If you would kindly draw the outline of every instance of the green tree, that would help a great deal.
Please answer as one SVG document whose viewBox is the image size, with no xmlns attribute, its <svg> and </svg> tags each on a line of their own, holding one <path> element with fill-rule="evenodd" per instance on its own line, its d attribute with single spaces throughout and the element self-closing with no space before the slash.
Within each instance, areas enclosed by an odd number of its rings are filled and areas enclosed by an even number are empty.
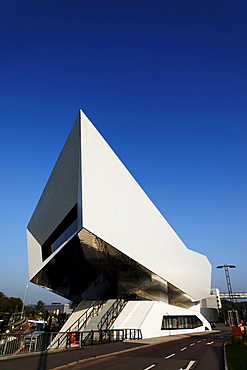
<svg viewBox="0 0 247 370">
<path fill-rule="evenodd" d="M 21 312 L 23 303 L 21 299 L 19 298 L 12 297 L 8 298 L 8 312 L 10 313 Z"/>
<path fill-rule="evenodd" d="M 25 310 L 24 313 L 25 311 L 25 316 L 29 317 L 30 318 L 35 318 L 36 316 L 36 312 L 35 307 L 31 306 L 25 306 Z"/>
<path fill-rule="evenodd" d="M 228 311 L 231 310 L 237 310 L 239 315 L 240 320 L 241 319 L 243 319 L 246 317 L 247 307 L 247 301 L 233 302 L 229 300 L 223 299 L 221 300 L 222 306 L 222 307 L 220 311 L 220 318 L 221 322 L 226 322 L 228 319 Z"/>
<path fill-rule="evenodd" d="M 4 293 L 0 292 L 0 317 L 3 317 L 7 314 L 5 313 L 10 313 L 21 312 L 22 307 L 23 303 L 21 299 L 20 298 L 10 297 L 10 298 L 5 295 Z"/>
<path fill-rule="evenodd" d="M 43 301 L 39 300 L 35 306 L 35 311 L 37 316 L 41 317 L 45 320 L 47 320 L 48 316 L 48 312 L 49 311 L 45 310 L 45 303 Z"/>
<path fill-rule="evenodd" d="M 0 318 L 5 316 L 5 313 L 7 312 L 8 300 L 7 302 L 8 298 L 8 297 L 5 296 L 4 293 L 0 292 Z"/>
<path fill-rule="evenodd" d="M 42 300 L 39 300 L 35 306 L 35 310 L 36 310 L 38 314 L 40 310 L 41 313 L 44 309 L 45 305 L 45 304 Z"/>
</svg>

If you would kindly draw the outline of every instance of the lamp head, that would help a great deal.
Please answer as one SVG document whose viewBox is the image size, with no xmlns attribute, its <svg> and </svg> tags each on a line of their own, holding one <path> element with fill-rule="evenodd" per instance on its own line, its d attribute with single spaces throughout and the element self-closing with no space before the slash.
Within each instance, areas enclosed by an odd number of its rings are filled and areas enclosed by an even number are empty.
<svg viewBox="0 0 247 370">
<path fill-rule="evenodd" d="M 219 265 L 221 266 L 217 266 L 217 268 L 222 268 L 226 267 L 231 268 L 236 268 L 236 266 L 234 265 Z"/>
</svg>

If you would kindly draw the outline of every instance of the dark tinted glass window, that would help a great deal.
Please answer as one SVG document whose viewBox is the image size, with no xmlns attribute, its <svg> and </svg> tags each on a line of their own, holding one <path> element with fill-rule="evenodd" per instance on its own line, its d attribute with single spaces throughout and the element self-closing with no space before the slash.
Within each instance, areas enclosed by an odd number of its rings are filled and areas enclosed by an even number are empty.
<svg viewBox="0 0 247 370">
<path fill-rule="evenodd" d="M 194 315 L 190 315 L 192 316 L 163 316 L 162 325 L 161 329 L 163 330 L 180 329 L 192 329 L 203 325 L 202 321 L 196 316 Z"/>
</svg>

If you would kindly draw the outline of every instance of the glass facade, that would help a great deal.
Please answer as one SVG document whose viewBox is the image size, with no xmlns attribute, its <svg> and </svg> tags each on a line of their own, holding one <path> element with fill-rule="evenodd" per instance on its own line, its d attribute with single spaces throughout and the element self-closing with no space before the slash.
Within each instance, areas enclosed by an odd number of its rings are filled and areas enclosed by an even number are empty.
<svg viewBox="0 0 247 370">
<path fill-rule="evenodd" d="M 69 237 L 75 222 L 69 223 L 69 228 L 60 228 L 60 235 L 56 234 L 56 238 L 49 238 L 49 252 L 46 265 L 35 276 L 32 280 L 33 283 L 43 286 L 67 298 L 78 304 L 82 300 L 97 300 L 115 298 L 122 298 L 134 300 L 155 300 L 170 303 L 184 307 L 189 307 L 191 302 L 186 295 L 163 279 L 129 257 L 104 241 L 87 230 L 83 229 L 73 237 L 59 250 L 57 250 L 68 233 Z M 68 221 L 63 225 L 68 227 Z M 73 220 L 72 216 L 69 221 Z M 53 257 L 49 260 L 49 256 Z"/>
<path fill-rule="evenodd" d="M 161 329 L 163 330 L 182 329 L 191 329 L 202 326 L 203 324 L 201 320 L 196 316 L 194 315 L 190 315 L 192 316 L 163 316 L 162 324 Z"/>
<path fill-rule="evenodd" d="M 56 249 L 57 249 L 67 240 L 78 230 L 77 219 L 78 209 L 77 211 L 78 206 L 76 203 L 69 212 L 60 223 L 43 244 L 41 248 L 42 250 L 42 258 L 44 262 Z"/>
<path fill-rule="evenodd" d="M 76 221 L 76 206 L 70 216 L 51 236 L 42 248 L 45 253 L 47 263 L 33 278 L 31 281 L 36 284 L 40 285 L 78 304 L 82 300 L 100 300 L 120 298 L 124 298 L 128 300 L 144 300 L 161 301 L 182 307 L 187 308 L 193 304 L 187 295 L 157 275 L 87 230 L 83 229 L 76 234 L 58 251 L 58 247 L 75 233 Z"/>
<path fill-rule="evenodd" d="M 163 295 L 167 297 L 168 290 L 166 281 L 160 278 L 147 269 L 85 229 L 82 229 L 79 233 L 74 236 L 62 249 L 54 253 L 52 258 L 31 281 L 45 287 L 75 302 L 79 303 L 82 299 L 87 300 L 117 298 L 124 297 L 127 299 L 153 299 L 153 291 L 163 290 Z"/>
</svg>

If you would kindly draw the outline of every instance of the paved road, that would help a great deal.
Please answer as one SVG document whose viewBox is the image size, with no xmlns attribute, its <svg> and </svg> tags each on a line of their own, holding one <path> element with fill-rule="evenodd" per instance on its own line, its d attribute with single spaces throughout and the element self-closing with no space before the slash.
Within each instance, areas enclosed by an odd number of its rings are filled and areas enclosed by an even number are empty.
<svg viewBox="0 0 247 370">
<path fill-rule="evenodd" d="M 62 351 L 52 352 L 50 351 L 42 353 L 35 353 L 28 355 L 22 355 L 18 357 L 11 357 L 0 361 L 0 370 L 42 370 L 53 369 L 60 366 L 69 364 L 78 361 L 85 359 L 108 355 L 112 353 L 139 347 L 147 345 L 140 343 L 135 343 L 131 341 L 127 341 L 125 342 L 121 342 L 90 346 L 78 349 L 60 350 Z"/>
<path fill-rule="evenodd" d="M 174 370 L 186 369 L 197 370 L 224 370 L 223 345 L 226 340 L 229 336 L 229 332 L 198 336 L 192 336 L 189 338 L 179 340 L 150 346 L 133 351 L 129 351 L 121 354 L 114 355 L 100 359 L 82 363 L 71 368 L 74 370 L 124 370 L 128 369 L 143 370 L 159 370 L 163 369 Z"/>
<path fill-rule="evenodd" d="M 231 333 L 223 330 L 222 332 L 209 332 L 208 334 L 167 337 L 154 338 L 149 340 L 119 342 L 102 345 L 97 345 L 80 349 L 65 350 L 57 352 L 49 352 L 16 358 L 12 358 L 0 361 L 0 370 L 45 370 L 52 369 L 91 370 L 103 369 L 118 370 L 152 370 L 166 369 L 171 370 L 188 369 L 190 365 L 192 370 L 224 370 L 222 352 L 223 344 Z M 75 364 L 71 368 L 69 364 Z"/>
</svg>

